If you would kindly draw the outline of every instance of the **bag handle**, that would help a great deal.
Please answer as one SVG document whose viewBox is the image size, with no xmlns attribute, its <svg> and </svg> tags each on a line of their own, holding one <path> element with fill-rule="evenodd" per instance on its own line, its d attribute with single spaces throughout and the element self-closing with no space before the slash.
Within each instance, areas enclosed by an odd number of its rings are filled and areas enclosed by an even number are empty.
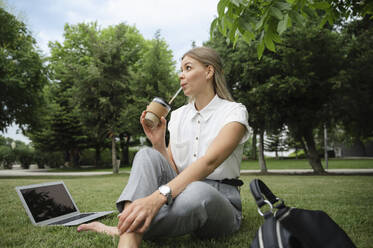
<svg viewBox="0 0 373 248">
<path fill-rule="evenodd" d="M 274 207 L 278 209 L 285 207 L 286 207 L 282 199 L 276 197 L 263 181 L 259 179 L 253 179 L 250 183 L 250 190 L 255 200 L 258 207 L 258 211 L 260 215 L 264 216 L 267 213 L 263 214 L 260 209 L 260 208 L 266 204 L 267 204 L 271 207 L 271 213 L 273 209 L 273 205 L 277 202 L 280 201 L 282 202 Z"/>
</svg>

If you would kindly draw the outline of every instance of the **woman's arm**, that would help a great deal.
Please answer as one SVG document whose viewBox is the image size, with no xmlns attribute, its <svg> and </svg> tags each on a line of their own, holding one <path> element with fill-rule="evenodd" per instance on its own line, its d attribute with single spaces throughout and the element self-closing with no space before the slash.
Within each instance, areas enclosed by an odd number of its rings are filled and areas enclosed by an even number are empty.
<svg viewBox="0 0 373 248">
<path fill-rule="evenodd" d="M 169 163 L 175 171 L 177 173 L 179 172 L 178 171 L 169 148 L 167 150 L 165 141 L 166 125 L 166 119 L 163 117 L 161 117 L 159 126 L 155 128 L 152 129 L 146 126 L 144 120 L 146 112 L 144 110 L 140 118 L 140 123 L 142 124 L 143 128 L 144 131 L 149 140 L 151 141 L 153 148 L 160 152 L 168 161 Z"/>
<path fill-rule="evenodd" d="M 173 197 L 175 197 L 183 191 L 191 182 L 203 179 L 213 172 L 235 149 L 246 132 L 245 126 L 237 122 L 231 122 L 224 126 L 208 148 L 205 155 L 197 160 L 180 173 L 180 174 L 168 183 L 168 185 L 171 189 Z M 162 206 L 162 205 L 166 203 L 166 197 L 160 194 L 160 193 L 157 189 L 155 192 L 147 197 L 137 200 L 124 209 L 119 219 L 118 228 L 120 233 L 135 231 L 141 233 L 145 232 L 149 226 L 152 220 Z M 168 159 L 173 158 L 170 149 L 169 151 L 171 156 L 168 156 Z"/>
</svg>

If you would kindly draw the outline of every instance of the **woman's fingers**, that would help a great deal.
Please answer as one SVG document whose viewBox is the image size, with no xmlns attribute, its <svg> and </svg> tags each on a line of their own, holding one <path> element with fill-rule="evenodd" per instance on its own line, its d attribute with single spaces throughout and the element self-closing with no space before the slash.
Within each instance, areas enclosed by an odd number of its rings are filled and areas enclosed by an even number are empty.
<svg viewBox="0 0 373 248">
<path fill-rule="evenodd" d="M 153 218 L 147 218 L 145 221 L 145 222 L 140 229 L 137 230 L 138 233 L 144 233 L 149 227 L 151 223 L 152 219 Z"/>
<path fill-rule="evenodd" d="M 138 230 L 144 225 L 146 218 L 147 217 L 143 214 L 139 214 L 134 220 L 127 230 L 127 232 L 139 232 Z"/>
</svg>

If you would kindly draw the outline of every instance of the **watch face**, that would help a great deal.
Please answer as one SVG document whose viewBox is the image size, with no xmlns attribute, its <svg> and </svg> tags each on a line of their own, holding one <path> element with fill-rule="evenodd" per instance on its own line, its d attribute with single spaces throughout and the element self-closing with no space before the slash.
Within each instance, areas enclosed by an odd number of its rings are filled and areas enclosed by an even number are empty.
<svg viewBox="0 0 373 248">
<path fill-rule="evenodd" d="M 166 195 L 170 193 L 170 188 L 168 186 L 164 185 L 162 185 L 159 189 L 159 190 L 162 194 Z"/>
</svg>

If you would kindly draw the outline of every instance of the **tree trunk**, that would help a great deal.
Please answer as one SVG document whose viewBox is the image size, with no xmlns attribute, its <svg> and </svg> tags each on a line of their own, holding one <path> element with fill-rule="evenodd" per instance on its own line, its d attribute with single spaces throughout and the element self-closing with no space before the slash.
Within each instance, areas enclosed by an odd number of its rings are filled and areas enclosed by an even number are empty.
<svg viewBox="0 0 373 248">
<path fill-rule="evenodd" d="M 70 152 L 69 150 L 65 150 L 64 153 L 64 165 L 62 166 L 69 168 L 70 166 Z"/>
<path fill-rule="evenodd" d="M 360 156 L 367 156 L 366 149 L 364 144 L 359 137 L 358 139 L 357 137 L 355 144 L 356 142 L 356 144 L 359 148 L 358 152 L 362 151 L 361 152 L 359 155 Z"/>
<path fill-rule="evenodd" d="M 259 162 L 261 173 L 267 173 L 266 160 L 265 162 L 264 151 L 264 131 L 260 131 L 259 142 L 259 150 L 258 148 L 259 155 L 258 153 Z"/>
<path fill-rule="evenodd" d="M 308 157 L 308 150 L 307 146 L 304 142 L 303 138 L 299 138 L 299 140 L 301 144 L 302 148 L 304 151 L 306 157 Z"/>
<path fill-rule="evenodd" d="M 257 131 L 254 129 L 252 140 L 252 159 L 255 160 L 257 159 Z"/>
<path fill-rule="evenodd" d="M 324 169 L 322 166 L 321 161 L 317 152 L 316 147 L 314 140 L 314 138 L 312 134 L 312 130 L 309 131 L 308 130 L 304 136 L 304 138 L 306 143 L 307 149 L 308 147 L 307 155 L 309 163 L 311 166 L 315 174 L 321 174 L 325 173 Z"/>
<path fill-rule="evenodd" d="M 129 156 L 129 145 L 130 135 L 126 134 L 128 135 L 121 134 L 120 137 L 121 155 L 121 160 L 123 165 L 128 166 L 130 165 Z"/>
<path fill-rule="evenodd" d="M 112 160 L 113 172 L 114 174 L 118 174 L 119 172 L 119 165 L 117 161 L 116 152 L 115 136 L 116 135 L 112 134 Z"/>
<path fill-rule="evenodd" d="M 94 163 L 95 167 L 101 167 L 101 150 L 100 146 L 96 146 L 95 149 L 95 159 Z"/>
<path fill-rule="evenodd" d="M 80 150 L 77 148 L 75 148 L 70 151 L 71 153 L 71 163 L 74 168 L 79 168 L 80 166 Z"/>
<path fill-rule="evenodd" d="M 298 160 L 298 148 L 296 146 L 295 149 L 296 160 Z"/>
</svg>

